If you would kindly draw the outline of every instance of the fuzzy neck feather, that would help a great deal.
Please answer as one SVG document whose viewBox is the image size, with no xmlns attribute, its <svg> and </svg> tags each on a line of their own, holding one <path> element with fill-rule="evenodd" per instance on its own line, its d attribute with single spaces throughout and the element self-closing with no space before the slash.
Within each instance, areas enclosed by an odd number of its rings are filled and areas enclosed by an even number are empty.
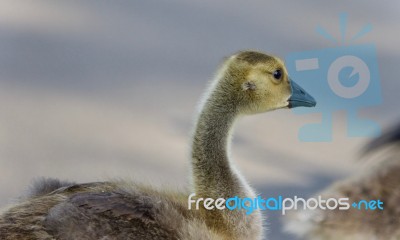
<svg viewBox="0 0 400 240">
<path fill-rule="evenodd" d="M 256 197 L 252 190 L 238 172 L 230 163 L 229 156 L 229 148 L 232 128 L 239 113 L 234 100 L 224 96 L 224 92 L 218 92 L 218 89 L 214 89 L 204 105 L 199 117 L 195 130 L 192 149 L 192 167 L 195 193 L 197 198 L 211 198 L 215 199 L 222 198 L 226 199 L 237 196 L 241 198 L 247 197 L 251 198 Z M 226 239 L 262 239 L 262 219 L 259 210 L 255 210 L 251 215 L 247 216 L 241 211 L 227 211 L 205 211 L 205 215 L 208 225 L 227 236 Z"/>
<path fill-rule="evenodd" d="M 194 188 L 195 192 L 198 197 L 210 197 L 215 199 L 220 197 L 227 198 L 236 196 L 247 197 L 253 193 L 235 169 L 231 166 L 229 158 L 229 149 L 231 137 L 231 131 L 236 118 L 240 114 L 234 100 L 223 91 L 223 87 L 219 86 L 213 90 L 204 105 L 199 117 L 195 130 L 192 148 L 192 163 L 194 182 Z"/>
<path fill-rule="evenodd" d="M 192 168 L 194 191 L 197 198 L 211 198 L 215 199 L 222 198 L 228 198 L 237 196 L 241 198 L 249 197 L 254 199 L 255 195 L 253 191 L 236 169 L 232 166 L 229 158 L 231 137 L 232 129 L 236 119 L 240 115 L 238 94 L 229 94 L 235 89 L 232 89 L 232 78 L 237 77 L 241 77 L 239 72 L 232 72 L 232 69 L 227 69 L 227 64 L 220 69 L 212 85 L 205 102 L 202 107 L 195 129 L 192 146 Z M 219 232 L 227 236 L 227 239 L 262 239 L 262 218 L 259 210 L 255 210 L 251 215 L 247 215 L 242 211 L 205 211 L 204 213 L 208 225 Z"/>
</svg>

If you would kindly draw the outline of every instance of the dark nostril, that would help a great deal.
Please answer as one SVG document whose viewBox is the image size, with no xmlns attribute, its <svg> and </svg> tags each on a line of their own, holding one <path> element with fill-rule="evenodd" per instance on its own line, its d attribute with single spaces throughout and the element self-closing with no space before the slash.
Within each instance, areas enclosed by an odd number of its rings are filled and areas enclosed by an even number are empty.
<svg viewBox="0 0 400 240">
<path fill-rule="evenodd" d="M 302 90 L 300 90 L 301 94 L 305 95 L 305 92 Z"/>
</svg>

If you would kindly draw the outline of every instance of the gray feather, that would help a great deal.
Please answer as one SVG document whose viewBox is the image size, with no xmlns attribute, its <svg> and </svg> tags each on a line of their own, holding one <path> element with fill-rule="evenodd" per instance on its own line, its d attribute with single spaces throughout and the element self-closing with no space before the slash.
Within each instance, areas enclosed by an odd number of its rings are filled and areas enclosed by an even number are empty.
<svg viewBox="0 0 400 240">
<path fill-rule="evenodd" d="M 395 144 L 398 145 L 400 144 L 400 123 L 389 128 L 379 137 L 374 139 L 365 146 L 363 150 L 364 153 L 367 154 L 386 146 Z"/>
<path fill-rule="evenodd" d="M 62 181 L 58 179 L 52 178 L 38 178 L 34 180 L 32 184 L 28 190 L 28 197 L 36 197 L 45 195 L 54 191 L 60 188 L 72 185 L 75 183 L 67 181 Z"/>
</svg>

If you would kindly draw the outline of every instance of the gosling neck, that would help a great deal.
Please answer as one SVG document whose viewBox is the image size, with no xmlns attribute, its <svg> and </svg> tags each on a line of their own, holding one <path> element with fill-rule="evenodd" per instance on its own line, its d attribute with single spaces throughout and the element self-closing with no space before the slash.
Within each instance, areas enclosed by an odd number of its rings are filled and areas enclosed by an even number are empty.
<svg viewBox="0 0 400 240">
<path fill-rule="evenodd" d="M 234 100 L 224 96 L 215 91 L 210 96 L 204 105 L 199 117 L 195 130 L 192 148 L 192 161 L 194 188 L 195 192 L 198 197 L 226 198 L 236 196 L 244 196 L 251 192 L 246 189 L 246 185 L 235 169 L 230 165 L 229 150 L 232 128 L 238 115 L 237 107 L 234 104 Z"/>
</svg>

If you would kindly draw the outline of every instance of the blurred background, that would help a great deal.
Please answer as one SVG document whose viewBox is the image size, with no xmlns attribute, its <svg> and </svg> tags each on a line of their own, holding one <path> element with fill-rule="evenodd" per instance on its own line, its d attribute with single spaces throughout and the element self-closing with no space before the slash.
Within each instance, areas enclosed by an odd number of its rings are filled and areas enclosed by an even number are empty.
<svg viewBox="0 0 400 240">
<path fill-rule="evenodd" d="M 84 182 L 108 180 L 114 178 L 126 178 L 174 188 L 187 186 L 189 169 L 190 135 L 198 100 L 222 58 L 242 49 L 256 49 L 283 57 L 290 53 L 336 46 L 314 32 L 318 24 L 336 37 L 340 36 L 338 15 L 347 11 L 349 19 L 348 32 L 355 34 L 367 23 L 372 24 L 374 30 L 356 42 L 376 44 L 382 88 L 383 104 L 362 110 L 361 115 L 377 121 L 383 127 L 400 119 L 398 99 L 400 88 L 400 45 L 399 20 L 400 1 L 353 1 L 349 2 L 327 1 L 261 1 L 187 1 L 179 0 L 161 1 L 95 0 L 73 1 L 0 1 L 0 207 L 7 205 L 23 193 L 34 177 L 45 176 Z M 299 115 L 284 110 L 245 118 L 238 123 L 232 148 L 234 160 L 243 174 L 263 197 L 274 197 L 279 195 L 308 197 L 337 180 L 353 174 L 362 164 L 356 161 L 357 154 L 368 138 L 348 138 L 346 131 L 346 112 L 334 113 L 333 141 L 321 143 L 302 143 L 297 139 L 298 129 L 304 124 L 322 120 L 319 114 Z M 267 212 L 270 239 L 295 239 L 282 232 L 279 213 Z"/>
</svg>

